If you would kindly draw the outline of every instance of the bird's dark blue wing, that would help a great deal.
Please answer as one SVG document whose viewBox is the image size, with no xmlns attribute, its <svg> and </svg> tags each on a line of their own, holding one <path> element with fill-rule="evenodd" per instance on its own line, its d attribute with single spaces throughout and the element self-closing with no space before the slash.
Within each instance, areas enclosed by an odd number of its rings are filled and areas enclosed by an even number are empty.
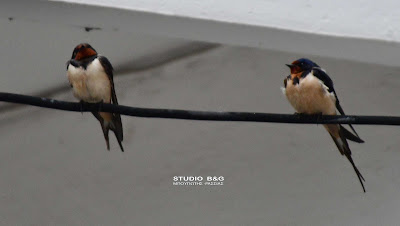
<svg viewBox="0 0 400 226">
<path fill-rule="evenodd" d="M 98 56 L 98 59 L 103 67 L 106 73 L 112 81 L 113 77 L 113 68 L 111 64 L 107 58 L 103 56 Z"/>
<path fill-rule="evenodd" d="M 113 79 L 113 68 L 111 64 L 107 58 L 103 56 L 98 56 L 98 59 L 103 67 L 110 81 L 111 85 L 111 92 L 112 101 L 114 104 L 118 104 L 118 101 L 116 96 L 114 84 Z"/>
<path fill-rule="evenodd" d="M 114 82 L 113 81 L 113 68 L 111 64 L 107 58 L 103 56 L 98 56 L 98 59 L 103 67 L 110 81 L 111 85 L 111 99 L 113 104 L 118 105 L 118 102 L 115 90 Z M 112 129 L 114 132 L 116 136 L 122 151 L 124 151 L 122 146 L 121 141 L 123 141 L 123 132 L 122 123 L 120 115 L 121 114 L 113 113 L 113 121 L 115 128 Z"/>
<path fill-rule="evenodd" d="M 325 71 L 318 67 L 314 67 L 312 71 L 314 76 L 316 77 L 324 83 L 324 85 L 328 87 L 328 91 L 334 94 L 335 98 L 336 98 L 336 102 L 335 104 L 337 109 L 340 113 L 341 115 L 345 115 L 344 111 L 340 104 L 338 97 L 335 90 L 334 89 L 333 82 L 329 76 L 327 75 Z M 357 136 L 359 139 L 359 136 L 351 124 L 349 124 L 349 125 L 352 130 Z"/>
<path fill-rule="evenodd" d="M 330 77 L 320 68 L 314 67 L 312 70 L 314 76 L 316 77 L 324 83 L 324 85 L 328 87 L 328 91 L 330 92 L 334 92 L 336 98 L 336 93 L 333 86 L 333 83 Z M 337 101 L 338 103 L 338 100 Z"/>
</svg>

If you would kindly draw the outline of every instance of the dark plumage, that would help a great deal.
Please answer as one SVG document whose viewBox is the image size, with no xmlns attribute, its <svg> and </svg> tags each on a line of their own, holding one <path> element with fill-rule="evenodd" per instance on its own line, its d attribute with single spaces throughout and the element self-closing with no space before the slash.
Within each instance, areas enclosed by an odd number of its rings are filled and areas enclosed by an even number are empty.
<svg viewBox="0 0 400 226">
<path fill-rule="evenodd" d="M 304 106 L 308 106 L 308 109 L 321 109 L 329 115 L 335 115 L 337 110 L 341 115 L 345 115 L 338 98 L 331 79 L 321 67 L 309 59 L 302 58 L 295 61 L 291 64 L 285 64 L 290 68 L 291 74 L 284 79 L 285 93 L 292 105 L 296 108 L 304 110 Z M 354 134 L 349 131 L 339 124 L 326 124 L 325 127 L 334 141 L 340 153 L 346 157 L 352 165 L 358 177 L 364 192 L 366 191 L 363 182 L 364 178 L 355 165 L 351 156 L 351 152 L 347 140 L 350 140 L 359 143 L 364 143 L 355 130 L 352 125 L 349 125 Z M 307 109 L 308 113 L 320 114 L 322 112 L 313 112 Z M 321 85 L 315 80 L 316 77 L 322 83 Z M 315 78 L 307 79 L 307 76 L 314 76 Z M 303 80 L 308 85 L 302 85 Z M 327 106 L 322 109 L 321 106 Z M 286 91 L 290 88 L 290 92 Z M 301 114 L 305 112 L 297 112 Z M 302 100 L 307 99 L 307 102 Z"/>
<path fill-rule="evenodd" d="M 92 46 L 86 43 L 77 45 L 72 54 L 71 58 L 67 63 L 67 72 L 71 87 L 73 87 L 75 96 L 83 102 L 103 102 L 118 105 L 118 103 L 113 80 L 113 67 L 107 58 L 103 56 L 99 56 Z M 110 129 L 114 132 L 122 152 L 124 152 L 124 149 L 122 145 L 123 137 L 123 129 L 120 114 L 115 113 L 97 112 L 92 112 L 94 116 L 98 119 L 101 125 L 106 142 L 107 149 L 110 150 L 108 133 Z M 78 85 L 75 88 L 73 84 Z"/>
</svg>

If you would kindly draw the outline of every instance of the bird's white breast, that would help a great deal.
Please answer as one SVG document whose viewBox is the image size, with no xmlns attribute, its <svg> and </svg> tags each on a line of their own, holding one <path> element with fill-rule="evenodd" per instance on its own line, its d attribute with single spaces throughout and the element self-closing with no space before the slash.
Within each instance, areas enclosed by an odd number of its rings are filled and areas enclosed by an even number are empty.
<svg viewBox="0 0 400 226">
<path fill-rule="evenodd" d="M 317 78 L 311 73 L 305 77 L 300 79 L 298 84 L 294 85 L 292 80 L 288 80 L 286 88 L 284 92 L 288 100 L 298 113 L 312 114 L 316 114 L 320 113 L 328 115 L 336 115 L 336 100 L 334 94 L 328 92 L 328 88 Z"/>
<path fill-rule="evenodd" d="M 111 84 L 109 78 L 105 72 L 103 67 L 98 59 L 96 58 L 87 66 L 86 70 L 82 67 L 74 67 L 71 63 L 68 67 L 67 76 L 73 88 L 74 96 L 78 99 L 87 102 L 97 103 L 102 101 L 106 103 L 110 103 L 111 95 Z"/>
</svg>

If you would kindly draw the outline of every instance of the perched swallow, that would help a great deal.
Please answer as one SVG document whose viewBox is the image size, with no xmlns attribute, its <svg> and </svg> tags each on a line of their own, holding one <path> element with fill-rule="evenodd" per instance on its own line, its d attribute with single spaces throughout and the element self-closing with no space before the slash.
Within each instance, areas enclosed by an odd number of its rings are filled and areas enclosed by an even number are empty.
<svg viewBox="0 0 400 226">
<path fill-rule="evenodd" d="M 286 64 L 290 69 L 290 75 L 285 78 L 283 91 L 291 105 L 293 106 L 297 113 L 304 114 L 309 114 L 336 115 L 336 108 L 342 116 L 345 114 L 340 104 L 331 79 L 321 67 L 309 59 L 302 58 L 295 61 L 291 64 Z M 366 191 L 363 182 L 364 178 L 357 168 L 351 156 L 351 152 L 347 140 L 359 143 L 365 143 L 357 134 L 352 125 L 349 125 L 354 134 L 346 129 L 341 124 L 325 124 L 324 126 L 332 138 L 341 154 L 346 156 L 352 165 L 358 177 L 364 192 Z"/>
<path fill-rule="evenodd" d="M 71 58 L 67 63 L 67 76 L 75 97 L 82 102 L 93 103 L 111 103 L 118 106 L 118 102 L 113 81 L 113 67 L 107 58 L 97 54 L 96 50 L 86 42 L 75 47 Z M 109 138 L 109 130 L 113 131 L 123 153 L 124 151 L 122 144 L 123 138 L 123 132 L 120 114 L 103 112 L 92 112 L 94 116 L 98 119 L 101 125 L 106 142 L 107 148 L 110 151 Z"/>
</svg>

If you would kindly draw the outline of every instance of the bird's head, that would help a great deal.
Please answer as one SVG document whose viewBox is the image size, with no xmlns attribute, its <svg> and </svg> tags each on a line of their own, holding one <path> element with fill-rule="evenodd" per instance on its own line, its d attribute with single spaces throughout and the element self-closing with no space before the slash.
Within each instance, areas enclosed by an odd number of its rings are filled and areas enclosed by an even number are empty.
<svg viewBox="0 0 400 226">
<path fill-rule="evenodd" d="M 91 57 L 97 55 L 97 53 L 95 49 L 90 45 L 87 43 L 81 43 L 75 47 L 73 52 L 72 55 L 71 59 L 79 61 L 80 60 Z"/>
<path fill-rule="evenodd" d="M 297 60 L 293 62 L 291 63 L 293 64 L 286 64 L 290 69 L 291 70 L 291 74 L 295 74 L 300 73 L 304 71 L 310 70 L 314 67 L 319 67 L 317 64 L 310 60 L 305 58 L 302 58 Z"/>
</svg>

